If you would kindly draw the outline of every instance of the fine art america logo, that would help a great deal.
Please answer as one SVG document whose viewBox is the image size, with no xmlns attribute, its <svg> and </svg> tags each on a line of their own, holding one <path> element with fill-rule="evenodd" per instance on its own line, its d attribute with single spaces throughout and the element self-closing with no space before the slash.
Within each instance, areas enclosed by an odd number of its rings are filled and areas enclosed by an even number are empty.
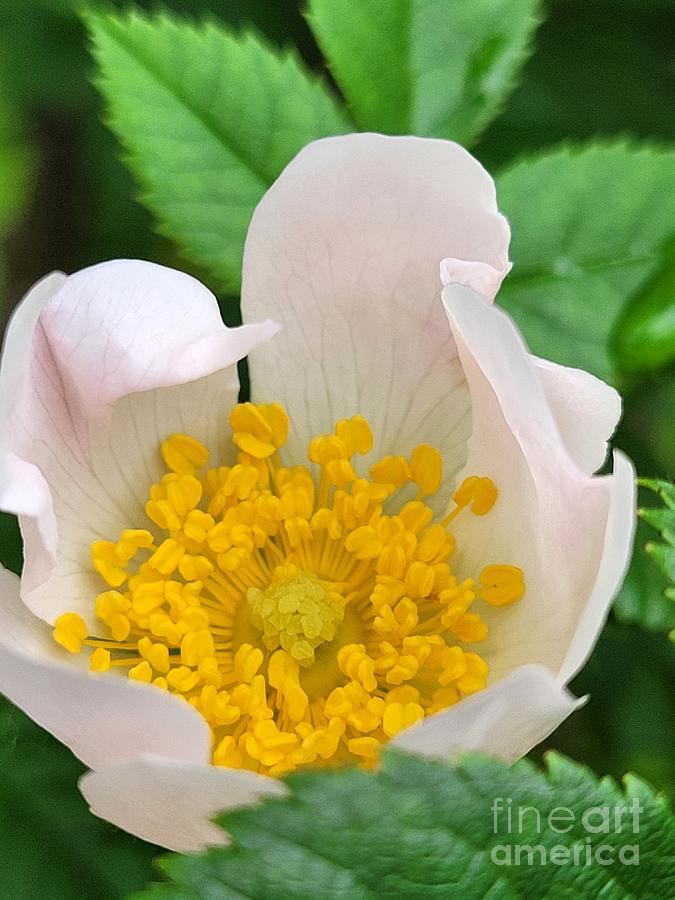
<svg viewBox="0 0 675 900">
<path fill-rule="evenodd" d="M 555 865 L 590 866 L 595 863 L 601 866 L 622 865 L 639 866 L 639 846 L 635 836 L 639 834 L 640 815 L 644 810 L 636 797 L 630 805 L 589 806 L 580 814 L 567 807 L 559 806 L 545 813 L 534 806 L 515 806 L 511 798 L 495 797 L 491 807 L 494 835 L 507 836 L 511 841 L 494 845 L 491 850 L 491 860 L 496 865 L 536 866 Z M 574 830 L 574 841 L 564 845 L 555 842 L 555 835 L 569 834 Z"/>
</svg>

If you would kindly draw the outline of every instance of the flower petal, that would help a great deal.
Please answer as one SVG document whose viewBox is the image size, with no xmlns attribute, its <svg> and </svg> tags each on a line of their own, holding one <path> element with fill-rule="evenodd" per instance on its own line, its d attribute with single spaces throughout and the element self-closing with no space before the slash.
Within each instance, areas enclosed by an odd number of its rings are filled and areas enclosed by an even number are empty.
<svg viewBox="0 0 675 900">
<path fill-rule="evenodd" d="M 151 263 L 123 260 L 100 264 L 63 280 L 58 275 L 36 286 L 16 312 L 7 332 L 0 378 L 0 390 L 12 427 L 2 444 L 0 468 L 4 477 L 0 505 L 19 515 L 25 541 L 24 600 L 34 612 L 51 622 L 63 611 L 78 611 L 93 629 L 93 598 L 102 585 L 92 574 L 88 548 L 94 540 L 115 538 L 123 527 L 145 527 L 144 503 L 148 487 L 163 474 L 158 444 L 173 431 L 190 431 L 218 454 L 225 454 L 227 415 L 238 394 L 236 363 L 257 343 L 270 337 L 278 328 L 271 322 L 230 330 L 223 325 L 214 295 L 191 277 Z"/>
<path fill-rule="evenodd" d="M 424 440 L 442 449 L 448 479 L 463 462 L 469 428 L 467 391 L 440 303 L 439 264 L 446 257 L 482 262 L 500 271 L 507 266 L 508 226 L 497 211 L 494 186 L 488 174 L 463 148 L 447 141 L 360 134 L 321 140 L 307 146 L 288 166 L 257 207 L 246 240 L 241 308 L 246 322 L 268 313 L 284 324 L 282 334 L 262 352 L 254 350 L 249 359 L 253 397 L 257 401 L 282 400 L 292 418 L 287 457 L 296 461 L 304 457 L 310 435 L 331 430 L 336 420 L 359 412 L 371 422 L 376 441 L 372 455 L 405 454 Z"/>
<path fill-rule="evenodd" d="M 0 566 L 0 589 L 2 596 L 0 607 L 0 691 L 35 721 L 64 743 L 87 765 L 95 768 L 129 760 L 143 753 L 157 753 L 170 758 L 205 765 L 210 758 L 211 737 L 208 725 L 198 712 L 186 702 L 156 688 L 108 675 L 92 675 L 64 662 L 57 661 L 58 650 L 51 647 L 46 626 L 38 620 L 31 621 L 19 599 L 19 578 Z"/>
<path fill-rule="evenodd" d="M 464 511 L 453 526 L 459 547 L 453 565 L 460 576 L 476 576 L 486 564 L 509 564 L 519 566 L 525 574 L 526 594 L 509 608 L 481 610 L 492 630 L 480 650 L 490 664 L 493 682 L 527 662 L 540 662 L 556 674 L 560 669 L 597 579 L 605 552 L 609 505 L 617 476 L 590 477 L 580 470 L 567 451 L 538 375 L 516 328 L 504 312 L 488 305 L 470 289 L 455 284 L 444 289 L 443 298 L 471 394 L 473 424 L 466 467 L 462 475 L 490 476 L 500 492 L 495 508 L 483 518 Z M 625 567 L 634 518 L 627 514 L 612 532 L 617 551 L 612 557 L 618 581 Z"/>
<path fill-rule="evenodd" d="M 235 807 L 252 805 L 260 796 L 284 794 L 285 788 L 281 782 L 249 771 L 178 763 L 161 757 L 145 756 L 130 762 L 87 773 L 80 779 L 79 786 L 94 814 L 143 839 L 175 851 L 184 853 L 197 852 L 209 846 L 227 843 L 227 835 L 209 820 L 218 812 Z"/>
<path fill-rule="evenodd" d="M 504 278 L 511 269 L 511 263 L 505 264 L 499 269 L 486 263 L 475 261 L 470 261 L 459 259 L 449 258 L 441 261 L 440 270 L 440 276 L 443 286 L 453 283 L 459 283 L 471 288 L 490 302 L 494 299 Z"/>
<path fill-rule="evenodd" d="M 620 589 L 630 560 L 634 537 L 636 502 L 636 478 L 633 466 L 629 459 L 619 451 L 614 452 L 614 469 L 603 552 L 595 583 L 560 670 L 559 677 L 567 683 L 580 670 L 590 654 L 610 610 L 612 601 Z M 627 527 L 626 522 L 632 523 L 633 527 Z"/>
<path fill-rule="evenodd" d="M 608 443 L 621 416 L 622 405 L 620 396 L 614 388 L 589 373 L 579 369 L 563 366 L 532 356 L 531 360 L 537 372 L 567 451 L 584 473 L 591 474 L 601 468 L 606 459 Z"/>
<path fill-rule="evenodd" d="M 392 746 L 427 756 L 444 759 L 452 759 L 460 752 L 469 750 L 485 752 L 510 762 L 520 758 L 556 729 L 561 722 L 586 701 L 575 699 L 547 669 L 538 665 L 527 665 L 519 668 L 498 683 L 461 701 L 447 710 L 429 717 L 402 732 L 393 739 Z"/>
</svg>

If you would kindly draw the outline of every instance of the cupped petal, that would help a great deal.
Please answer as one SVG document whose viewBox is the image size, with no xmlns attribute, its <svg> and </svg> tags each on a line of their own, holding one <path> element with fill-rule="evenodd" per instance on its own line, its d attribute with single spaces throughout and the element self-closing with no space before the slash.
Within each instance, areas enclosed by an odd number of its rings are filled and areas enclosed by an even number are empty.
<svg viewBox="0 0 675 900">
<path fill-rule="evenodd" d="M 614 452 L 614 473 L 612 481 L 607 522 L 602 556 L 596 579 L 559 672 L 560 679 L 568 683 L 582 667 L 592 650 L 609 612 L 613 600 L 621 586 L 630 560 L 634 538 L 637 484 L 635 470 L 630 460 L 618 450 Z M 632 527 L 627 527 L 627 523 L 632 523 Z"/>
<path fill-rule="evenodd" d="M 537 372 L 549 405 L 568 453 L 581 469 L 588 474 L 592 474 L 603 466 L 607 456 L 608 444 L 621 416 L 622 407 L 621 398 L 615 389 L 586 371 L 557 364 L 531 355 L 531 360 Z"/>
<path fill-rule="evenodd" d="M 490 302 L 494 299 L 503 280 L 510 270 L 511 264 L 505 264 L 499 269 L 489 264 L 477 261 L 449 258 L 441 261 L 440 270 L 440 278 L 443 286 L 453 283 L 459 283 L 471 288 Z"/>
<path fill-rule="evenodd" d="M 508 225 L 497 209 L 493 181 L 477 161 L 456 144 L 439 140 L 360 134 L 321 140 L 307 146 L 288 166 L 257 207 L 250 226 L 244 253 L 242 309 L 245 322 L 268 314 L 283 324 L 283 332 L 263 351 L 254 349 L 249 358 L 252 395 L 256 401 L 282 400 L 291 415 L 288 459 L 303 459 L 311 435 L 332 430 L 335 420 L 360 413 L 370 421 L 376 439 L 372 455 L 408 453 L 419 442 L 428 441 L 442 449 L 448 478 L 463 464 L 470 422 L 468 393 L 439 299 L 439 265 L 447 257 L 479 262 L 501 271 L 507 266 Z"/>
<path fill-rule="evenodd" d="M 545 667 L 538 665 L 526 665 L 517 669 L 500 682 L 466 698 L 449 709 L 431 716 L 403 731 L 392 740 L 391 745 L 429 757 L 451 760 L 461 751 L 482 751 L 510 762 L 520 758 L 556 729 L 561 722 L 586 701 L 575 699 Z"/>
<path fill-rule="evenodd" d="M 92 541 L 115 538 L 124 527 L 148 527 L 143 508 L 149 486 L 164 473 L 158 446 L 171 432 L 189 432 L 202 441 L 219 460 L 226 453 L 227 415 L 239 396 L 236 363 L 257 343 L 272 336 L 278 327 L 269 321 L 230 330 L 223 325 L 214 296 L 194 278 L 151 263 L 123 260 L 97 265 L 67 278 L 53 276 L 37 285 L 18 308 L 7 331 L 0 375 L 0 393 L 11 426 L 0 447 L 0 506 L 19 515 L 25 542 L 24 601 L 38 615 L 51 622 L 62 612 L 76 610 L 93 627 L 93 599 L 102 585 L 92 572 L 89 551 Z"/>
<path fill-rule="evenodd" d="M 156 753 L 175 760 L 206 765 L 210 758 L 211 737 L 207 723 L 194 708 L 182 700 L 157 688 L 109 675 L 93 675 L 59 659 L 64 657 L 50 638 L 47 626 L 27 612 L 19 597 L 19 577 L 0 567 L 0 692 L 72 750 L 86 765 L 95 768 L 127 761 L 143 753 Z"/>
<path fill-rule="evenodd" d="M 460 576 L 476 576 L 488 564 L 512 564 L 524 570 L 526 594 L 514 605 L 497 609 L 479 604 L 491 631 L 480 650 L 490 664 L 493 683 L 527 662 L 540 662 L 555 674 L 560 671 L 601 569 L 607 539 L 610 501 L 618 476 L 588 477 L 570 455 L 536 369 L 512 321 L 499 308 L 489 306 L 469 288 L 454 285 L 444 288 L 443 299 L 471 394 L 472 422 L 468 461 L 462 475 L 490 476 L 499 490 L 498 502 L 488 515 L 480 518 L 465 510 L 452 526 L 459 546 L 452 565 Z M 615 523 L 617 553 L 613 558 L 618 583 L 626 565 L 634 520 L 634 512 Z"/>
<path fill-rule="evenodd" d="M 227 844 L 227 835 L 210 820 L 216 813 L 236 807 L 252 805 L 260 796 L 279 796 L 285 792 L 283 784 L 277 780 L 248 771 L 180 763 L 161 757 L 148 755 L 120 765 L 107 767 L 84 775 L 79 782 L 80 789 L 94 814 L 143 839 L 175 851 L 185 853 L 198 852 L 209 846 Z"/>
</svg>

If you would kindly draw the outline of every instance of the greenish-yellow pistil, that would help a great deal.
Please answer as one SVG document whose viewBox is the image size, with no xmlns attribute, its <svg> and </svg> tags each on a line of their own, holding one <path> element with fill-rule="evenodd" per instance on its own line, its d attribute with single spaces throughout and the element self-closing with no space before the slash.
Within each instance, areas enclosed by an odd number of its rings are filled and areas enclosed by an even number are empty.
<svg viewBox="0 0 675 900">
<path fill-rule="evenodd" d="M 302 666 L 310 666 L 315 660 L 315 648 L 333 640 L 344 617 L 344 607 L 339 595 L 331 592 L 313 575 L 291 566 L 284 568 L 265 591 L 252 587 L 247 590 L 247 600 L 250 607 L 252 623 L 262 632 L 263 643 L 271 651 L 281 648 L 286 651 Z"/>
</svg>

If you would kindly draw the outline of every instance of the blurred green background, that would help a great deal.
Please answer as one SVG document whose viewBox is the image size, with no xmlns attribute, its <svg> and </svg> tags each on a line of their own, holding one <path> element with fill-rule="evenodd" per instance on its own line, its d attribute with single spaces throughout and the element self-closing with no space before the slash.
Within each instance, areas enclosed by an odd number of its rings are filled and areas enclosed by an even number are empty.
<svg viewBox="0 0 675 900">
<path fill-rule="evenodd" d="M 0 6 L 0 289 L 4 317 L 35 280 L 55 267 L 69 272 L 104 259 L 130 255 L 188 268 L 170 243 L 154 234 L 151 216 L 135 200 L 137 186 L 119 158 L 119 146 L 103 123 L 103 103 L 90 81 L 93 70 L 85 32 L 71 0 L 4 0 Z M 548 3 L 548 16 L 535 37 L 535 51 L 505 109 L 471 150 L 492 170 L 528 151 L 552 146 L 565 139 L 604 136 L 646 138 L 659 145 L 675 139 L 672 103 L 675 85 L 673 6 L 668 0 L 569 0 Z M 149 881 L 155 849 L 90 816 L 74 785 L 83 767 L 62 747 L 4 702 L 0 707 L 0 897 L 5 898 L 119 898 Z M 665 633 L 675 626 L 675 608 L 663 598 L 661 574 L 640 554 L 593 657 L 571 687 L 579 695 L 590 693 L 590 702 L 546 742 L 603 775 L 634 771 L 675 797 L 675 652 Z M 675 473 L 675 370 L 671 364 L 642 375 L 624 375 L 625 416 L 615 443 L 632 455 L 640 474 L 669 478 Z M 173 1 L 162 5 L 193 17 L 207 12 L 236 29 L 250 22 L 276 45 L 295 44 L 309 67 L 322 69 L 322 58 L 297 3 L 291 0 Z M 0 561 L 16 571 L 20 566 L 20 544 L 15 521 L 3 514 L 0 520 Z M 236 305 L 223 297 L 225 319 L 236 322 Z M 638 541 L 644 544 L 649 530 L 641 530 Z M 640 617 L 648 627 L 631 624 Z"/>
</svg>

